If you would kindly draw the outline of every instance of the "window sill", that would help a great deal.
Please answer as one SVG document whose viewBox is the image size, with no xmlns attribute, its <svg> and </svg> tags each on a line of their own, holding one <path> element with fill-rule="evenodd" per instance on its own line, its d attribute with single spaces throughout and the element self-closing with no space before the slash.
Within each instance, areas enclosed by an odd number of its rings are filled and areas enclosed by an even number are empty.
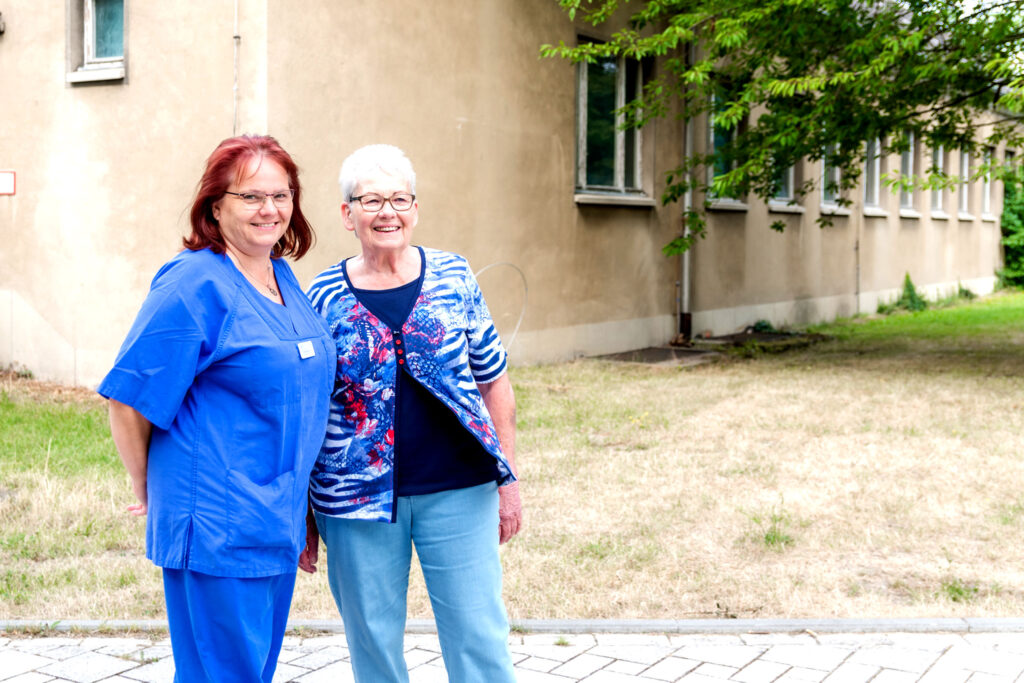
<svg viewBox="0 0 1024 683">
<path fill-rule="evenodd" d="M 888 211 L 878 206 L 864 206 L 863 211 L 863 215 L 866 217 L 878 217 L 882 218 L 887 217 L 890 215 Z"/>
<path fill-rule="evenodd" d="M 805 208 L 797 204 L 792 204 L 787 201 L 768 201 L 768 211 L 774 213 L 799 214 L 805 213 Z"/>
<path fill-rule="evenodd" d="M 124 65 L 122 64 L 115 66 L 107 66 L 100 68 L 95 67 L 91 68 L 82 67 L 75 71 L 66 73 L 66 79 L 68 83 L 74 83 L 124 80 L 126 73 Z"/>
<path fill-rule="evenodd" d="M 722 198 L 724 199 L 714 199 L 709 202 L 707 206 L 707 210 L 718 211 L 746 212 L 749 208 L 747 204 L 739 200 Z"/>
<path fill-rule="evenodd" d="M 920 219 L 922 215 L 919 211 L 911 208 L 901 208 L 898 215 L 902 218 L 915 219 Z"/>
<path fill-rule="evenodd" d="M 989 213 L 983 213 L 981 217 L 982 221 L 989 222 L 994 222 L 998 219 L 996 216 Z"/>
<path fill-rule="evenodd" d="M 822 204 L 820 208 L 820 213 L 823 215 L 838 216 L 851 216 L 851 211 L 847 208 L 832 204 Z"/>
<path fill-rule="evenodd" d="M 574 202 L 578 205 L 593 205 L 622 206 L 648 208 L 657 206 L 657 202 L 653 199 L 644 195 L 635 194 L 611 193 L 579 192 L 574 194 Z"/>
<path fill-rule="evenodd" d="M 975 220 L 975 216 L 967 212 L 959 212 L 957 216 L 958 220 L 965 221 L 971 221 Z"/>
<path fill-rule="evenodd" d="M 951 217 L 948 214 L 941 210 L 931 210 L 930 217 L 934 220 L 947 220 Z"/>
</svg>

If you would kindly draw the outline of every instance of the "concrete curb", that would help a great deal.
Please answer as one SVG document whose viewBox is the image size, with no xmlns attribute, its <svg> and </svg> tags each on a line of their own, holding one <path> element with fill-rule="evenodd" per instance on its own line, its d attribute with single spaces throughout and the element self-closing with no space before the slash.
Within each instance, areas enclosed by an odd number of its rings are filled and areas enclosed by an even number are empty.
<svg viewBox="0 0 1024 683">
<path fill-rule="evenodd" d="M 905 632 L 920 633 L 935 632 L 958 633 L 1024 633 L 1024 618 L 916 618 L 912 619 L 717 619 L 695 620 L 518 620 L 512 622 L 513 633 L 554 634 L 614 633 L 623 634 L 665 634 L 816 633 L 886 633 Z M 165 631 L 168 623 L 164 620 L 0 620 L 0 631 L 85 632 Z M 302 631 L 340 633 L 345 631 L 340 620 L 289 620 L 289 632 Z M 406 629 L 407 633 L 426 634 L 436 633 L 434 620 L 408 620 Z"/>
</svg>

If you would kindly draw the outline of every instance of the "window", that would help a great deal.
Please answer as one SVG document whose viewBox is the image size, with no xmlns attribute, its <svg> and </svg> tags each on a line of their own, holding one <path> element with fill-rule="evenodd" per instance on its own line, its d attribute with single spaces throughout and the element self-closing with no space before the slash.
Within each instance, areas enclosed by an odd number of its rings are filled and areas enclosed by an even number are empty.
<svg viewBox="0 0 1024 683">
<path fill-rule="evenodd" d="M 840 197 L 840 190 L 839 186 L 840 178 L 840 172 L 839 167 L 834 165 L 832 161 L 836 148 L 834 144 L 826 146 L 825 153 L 822 160 L 823 168 L 821 196 L 823 204 L 830 205 L 837 205 Z"/>
<path fill-rule="evenodd" d="M 641 94 L 641 67 L 637 61 L 620 58 L 602 58 L 593 64 L 581 63 L 579 69 L 577 186 L 581 189 L 623 193 L 640 191 L 639 157 L 640 153 L 640 131 L 634 127 L 623 131 L 624 115 L 618 110 Z"/>
<path fill-rule="evenodd" d="M 932 149 L 932 172 L 940 175 L 945 173 L 945 154 L 943 148 L 940 146 Z M 944 188 L 939 187 L 931 189 L 931 209 L 933 213 L 943 213 L 943 198 Z"/>
<path fill-rule="evenodd" d="M 865 206 L 880 207 L 880 141 L 876 138 L 867 142 L 865 152 L 864 197 Z"/>
<path fill-rule="evenodd" d="M 993 158 L 993 150 L 990 148 L 986 148 L 983 157 L 986 170 L 983 177 L 982 192 L 982 214 L 985 218 L 991 216 L 992 173 L 990 168 Z"/>
<path fill-rule="evenodd" d="M 785 203 L 793 200 L 795 195 L 794 188 L 794 167 L 790 166 L 782 172 L 777 180 L 777 190 L 773 197 L 773 200 L 780 203 Z"/>
<path fill-rule="evenodd" d="M 724 149 L 735 140 L 737 133 L 736 127 L 727 127 L 716 122 L 716 115 L 722 111 L 722 100 L 716 97 L 713 101 L 709 119 L 709 153 L 713 153 Z M 711 172 L 711 178 L 726 174 L 736 167 L 735 160 L 725 157 L 718 157 L 714 162 Z"/>
<path fill-rule="evenodd" d="M 125 13 L 124 0 L 68 0 L 67 13 L 68 18 L 67 37 L 67 81 L 71 83 L 94 81 L 119 80 L 125 78 Z"/>
<path fill-rule="evenodd" d="M 915 171 L 914 167 L 915 147 L 915 141 L 912 133 L 908 135 L 909 143 L 909 147 L 901 153 L 900 171 L 901 179 L 913 178 Z M 903 186 L 900 192 L 900 209 L 913 209 L 914 203 L 913 188 Z"/>
<path fill-rule="evenodd" d="M 960 176 L 959 197 L 959 204 L 958 209 L 960 214 L 966 216 L 970 216 L 970 211 L 969 192 L 970 186 L 969 182 L 970 178 L 970 165 L 969 152 L 965 150 L 961 150 L 960 155 L 960 165 L 959 172 Z"/>
<path fill-rule="evenodd" d="M 715 157 L 713 165 L 708 168 L 708 184 L 709 188 L 715 178 L 726 174 L 737 167 L 737 162 L 735 158 L 730 157 L 727 150 L 736 138 L 740 129 L 740 125 L 728 126 L 722 125 L 716 121 L 717 115 L 724 111 L 726 98 L 714 96 L 712 100 L 708 118 L 708 142 L 707 146 L 708 154 L 713 154 L 726 150 L 726 154 Z M 710 196 L 718 202 L 739 203 L 739 198 L 733 197 L 720 197 Z"/>
</svg>

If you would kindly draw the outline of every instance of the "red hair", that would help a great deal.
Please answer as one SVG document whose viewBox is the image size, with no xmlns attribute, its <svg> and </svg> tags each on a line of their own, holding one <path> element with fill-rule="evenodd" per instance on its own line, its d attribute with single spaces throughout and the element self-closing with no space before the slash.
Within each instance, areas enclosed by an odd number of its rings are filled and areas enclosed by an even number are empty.
<svg viewBox="0 0 1024 683">
<path fill-rule="evenodd" d="M 291 157 L 272 136 L 261 135 L 244 135 L 226 139 L 220 143 L 207 160 L 205 170 L 199 182 L 190 215 L 191 234 L 183 239 L 185 247 L 193 251 L 208 248 L 219 254 L 225 251 L 226 245 L 217 220 L 213 217 L 213 205 L 222 198 L 231 184 L 242 180 L 251 159 L 269 159 L 280 165 L 289 178 L 289 186 L 293 191 L 293 208 L 290 223 L 285 233 L 275 245 L 272 253 L 273 257 L 292 256 L 297 260 L 307 253 L 315 239 L 313 229 L 302 213 L 300 201 L 301 193 L 297 166 Z"/>
</svg>

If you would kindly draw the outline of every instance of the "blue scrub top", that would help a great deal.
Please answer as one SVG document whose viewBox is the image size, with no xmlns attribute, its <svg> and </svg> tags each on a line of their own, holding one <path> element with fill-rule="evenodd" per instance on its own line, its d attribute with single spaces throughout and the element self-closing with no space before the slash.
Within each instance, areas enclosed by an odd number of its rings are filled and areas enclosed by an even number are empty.
<svg viewBox="0 0 1024 683">
<path fill-rule="evenodd" d="M 154 425 L 148 459 L 147 557 L 160 567 L 192 570 L 218 576 L 259 577 L 294 571 L 304 540 L 309 475 L 325 435 L 336 363 L 336 349 L 322 318 L 314 312 L 287 263 L 280 259 L 272 261 L 285 306 L 266 299 L 243 276 L 226 255 L 207 250 L 183 251 L 161 268 L 112 369 L 97 389 L 103 395 L 134 407 Z"/>
</svg>

